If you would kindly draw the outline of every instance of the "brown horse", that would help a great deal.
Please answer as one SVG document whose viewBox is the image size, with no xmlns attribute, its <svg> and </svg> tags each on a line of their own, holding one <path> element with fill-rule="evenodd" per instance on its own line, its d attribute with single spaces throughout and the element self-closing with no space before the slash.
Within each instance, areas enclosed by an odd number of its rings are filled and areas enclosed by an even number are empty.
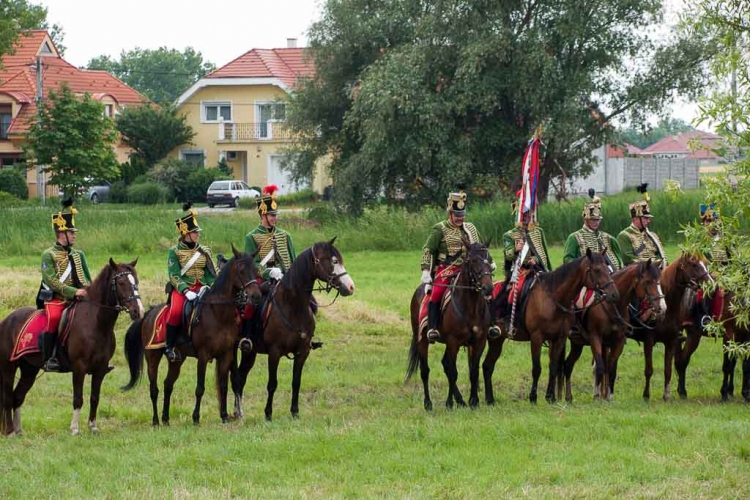
<svg viewBox="0 0 750 500">
<path fill-rule="evenodd" d="M 666 312 L 666 304 L 661 290 L 660 269 L 650 259 L 646 262 L 634 263 L 614 273 L 612 278 L 619 295 L 619 301 L 615 303 L 606 300 L 597 302 L 582 312 L 580 323 L 580 335 L 571 335 L 571 351 L 565 362 L 566 402 L 572 402 L 571 378 L 574 365 L 580 356 L 585 345 L 590 345 L 595 364 L 595 398 L 612 400 L 617 373 L 617 364 L 626 342 L 626 336 L 632 329 L 629 322 L 629 304 L 634 300 L 639 304 L 646 302 L 660 320 Z"/>
<path fill-rule="evenodd" d="M 343 296 L 351 296 L 355 290 L 355 285 L 345 268 L 342 254 L 333 244 L 336 238 L 329 241 L 317 243 L 305 250 L 296 258 L 287 272 L 270 293 L 266 306 L 270 308 L 262 332 L 262 339 L 254 340 L 254 348 L 249 354 L 243 351 L 240 364 L 236 366 L 236 348 L 232 351 L 235 356 L 231 370 L 232 386 L 235 397 L 235 418 L 243 418 L 242 397 L 247 377 L 254 364 L 258 353 L 268 354 L 268 366 L 267 401 L 264 412 L 267 422 L 272 420 L 274 394 L 278 386 L 277 375 L 279 361 L 282 356 L 293 356 L 292 398 L 290 410 L 293 417 L 297 418 L 299 414 L 299 394 L 303 368 L 312 347 L 312 340 L 315 330 L 315 317 L 311 305 L 312 295 L 316 281 L 325 283 L 324 291 L 329 292 L 334 289 Z M 257 312 L 263 314 L 266 310 Z"/>
<path fill-rule="evenodd" d="M 138 279 L 135 267 L 137 259 L 129 264 L 115 263 L 111 258 L 98 275 L 88 287 L 88 297 L 77 301 L 74 307 L 75 312 L 69 325 L 66 347 L 72 370 L 73 388 L 73 416 L 70 428 L 73 435 L 79 434 L 79 417 L 83 402 L 83 386 L 87 373 L 92 376 L 90 403 L 89 427 L 94 434 L 99 432 L 96 421 L 101 385 L 108 370 L 108 364 L 114 353 L 116 343 L 114 329 L 120 311 L 128 311 L 132 319 L 143 317 L 143 307 L 138 290 Z M 10 361 L 17 337 L 27 320 L 36 309 L 32 307 L 25 307 L 11 313 L 0 324 L 0 406 L 2 413 L 0 429 L 4 434 L 22 434 L 21 409 L 26 395 L 33 385 L 44 362 L 42 353 L 30 353 L 13 362 Z M 19 369 L 22 374 L 14 390 L 15 373 Z"/>
<path fill-rule="evenodd" d="M 164 402 L 161 422 L 168 426 L 171 395 L 176 381 L 179 377 L 182 364 L 187 356 L 197 357 L 197 384 L 195 394 L 196 400 L 192 418 L 195 425 L 199 424 L 201 400 L 205 389 L 206 368 L 209 361 L 216 359 L 216 379 L 221 418 L 224 423 L 228 422 L 227 407 L 228 374 L 232 358 L 232 351 L 238 335 L 237 307 L 248 302 L 256 304 L 260 301 L 261 295 L 256 277 L 257 273 L 253 255 L 240 253 L 232 246 L 234 256 L 221 271 L 212 287 L 201 297 L 199 316 L 191 331 L 190 343 L 176 347 L 183 355 L 179 361 L 168 364 L 168 374 L 164 381 Z M 130 369 L 130 381 L 122 390 L 131 390 L 142 376 L 144 356 L 147 364 L 153 413 L 152 425 L 159 425 L 157 405 L 158 391 L 158 368 L 165 349 L 145 349 L 151 339 L 158 314 L 164 303 L 150 309 L 143 319 L 135 321 L 128 329 L 125 340 L 125 353 Z"/>
<path fill-rule="evenodd" d="M 458 373 L 456 363 L 458 351 L 461 346 L 467 347 L 469 360 L 469 372 L 471 388 L 469 404 L 472 408 L 477 407 L 479 403 L 478 391 L 479 363 L 487 341 L 487 332 L 491 324 L 487 298 L 491 297 L 493 290 L 492 272 L 487 245 L 480 243 L 473 243 L 468 246 L 467 255 L 456 278 L 450 285 L 451 295 L 450 302 L 439 321 L 440 341 L 446 345 L 442 363 L 449 385 L 446 408 L 451 409 L 455 403 L 459 406 L 467 406 L 457 386 Z M 421 284 L 416 290 L 411 301 L 411 322 L 413 334 L 409 354 L 406 381 L 410 380 L 419 365 L 424 391 L 424 408 L 428 411 L 432 410 L 432 403 L 429 392 L 428 340 L 425 334 L 420 335 L 419 313 L 422 301 L 425 295 L 425 285 Z"/>
<path fill-rule="evenodd" d="M 555 386 L 557 381 L 558 399 L 561 395 L 562 373 L 558 373 L 562 367 L 566 339 L 574 319 L 572 302 L 583 286 L 607 297 L 607 300 L 618 300 L 618 294 L 610 275 L 604 253 L 592 253 L 589 248 L 585 255 L 562 265 L 554 271 L 541 273 L 529 278 L 537 280 L 528 293 L 525 309 L 522 313 L 516 316 L 517 327 L 513 336 L 506 332 L 498 339 L 490 341 L 488 352 L 482 365 L 485 384 L 485 395 L 487 404 L 494 404 L 492 377 L 496 363 L 502 352 L 502 347 L 505 339 L 530 342 L 532 362 L 532 386 L 528 398 L 533 405 L 537 402 L 538 381 L 542 371 L 540 358 L 543 341 L 549 343 L 549 380 L 546 396 L 547 401 L 555 401 Z M 501 320 L 498 325 L 503 327 Z"/>
<path fill-rule="evenodd" d="M 688 288 L 697 289 L 703 281 L 712 279 L 709 275 L 704 258 L 683 253 L 680 257 L 661 272 L 661 279 L 668 313 L 661 321 L 657 321 L 653 327 L 636 327 L 633 332 L 633 339 L 643 343 L 645 363 L 645 385 L 642 397 L 646 400 L 650 399 L 650 380 L 653 373 L 653 348 L 655 343 L 659 342 L 665 344 L 664 369 L 664 400 L 669 400 L 671 396 L 671 386 L 672 364 L 679 347 L 679 334 L 682 327 L 681 303 Z"/>
</svg>

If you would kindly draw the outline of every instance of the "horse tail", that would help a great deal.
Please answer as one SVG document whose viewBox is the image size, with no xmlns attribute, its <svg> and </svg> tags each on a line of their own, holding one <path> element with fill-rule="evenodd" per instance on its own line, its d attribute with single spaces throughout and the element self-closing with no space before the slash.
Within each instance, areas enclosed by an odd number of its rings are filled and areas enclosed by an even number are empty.
<svg viewBox="0 0 750 500">
<path fill-rule="evenodd" d="M 404 383 L 407 383 L 416 371 L 419 364 L 419 343 L 418 339 L 419 327 L 418 313 L 422 294 L 419 294 L 421 286 L 415 293 L 412 299 L 411 309 L 412 313 L 412 331 L 413 333 L 409 350 L 408 363 Z M 417 316 L 415 316 L 415 304 L 416 306 Z"/>
<path fill-rule="evenodd" d="M 138 319 L 131 324 L 126 333 L 124 344 L 124 354 L 129 366 L 130 374 L 130 380 L 126 385 L 121 387 L 121 391 L 127 391 L 132 389 L 137 384 L 141 377 L 143 370 L 144 350 L 141 335 L 141 329 L 143 321 L 146 316 L 144 318 Z"/>
</svg>

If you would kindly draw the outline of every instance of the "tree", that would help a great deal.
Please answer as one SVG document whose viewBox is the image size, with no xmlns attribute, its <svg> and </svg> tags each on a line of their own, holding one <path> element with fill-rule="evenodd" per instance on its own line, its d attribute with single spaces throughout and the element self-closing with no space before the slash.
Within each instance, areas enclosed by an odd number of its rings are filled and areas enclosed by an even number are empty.
<svg viewBox="0 0 750 500">
<path fill-rule="evenodd" d="M 5 54 L 10 54 L 19 37 L 22 36 L 22 31 L 46 26 L 47 9 L 41 6 L 31 4 L 26 0 L 3 0 L 0 4 L 0 57 Z"/>
<path fill-rule="evenodd" d="M 727 168 L 726 174 L 705 179 L 706 203 L 716 203 L 720 212 L 723 240 L 732 251 L 728 265 L 716 274 L 715 286 L 731 291 L 735 296 L 732 306 L 738 323 L 747 326 L 750 320 L 750 289 L 747 285 L 748 264 L 750 260 L 750 236 L 747 223 L 750 213 L 750 159 L 746 154 L 750 147 L 750 26 L 747 15 L 750 10 L 750 0 L 697 0 L 684 18 L 683 28 L 689 36 L 708 36 L 719 49 L 711 65 L 714 81 L 718 83 L 700 104 L 701 116 L 699 121 L 713 124 L 719 134 L 723 136 L 724 144 L 719 152 L 731 152 L 740 159 Z M 711 236 L 696 223 L 685 229 L 687 251 L 702 252 L 711 247 Z M 750 346 L 746 345 L 736 348 L 737 353 L 746 356 L 750 355 Z M 709 330 L 719 334 L 723 329 L 721 323 L 711 323 Z"/>
<path fill-rule="evenodd" d="M 145 103 L 137 107 L 127 107 L 116 117 L 116 125 L 124 143 L 134 150 L 130 159 L 131 170 L 128 181 L 135 177 L 144 173 L 164 158 L 176 147 L 189 142 L 194 138 L 195 133 L 186 121 L 186 117 L 178 114 L 176 108 L 169 104 L 159 107 Z"/>
<path fill-rule="evenodd" d="M 136 48 L 130 51 L 122 51 L 118 61 L 107 56 L 100 56 L 89 61 L 87 68 L 93 70 L 104 70 L 111 73 L 158 104 L 172 103 L 194 83 L 208 73 L 216 69 L 214 64 L 203 60 L 201 53 L 188 46 L 183 52 L 163 47 L 155 50 Z"/>
<path fill-rule="evenodd" d="M 646 32 L 660 20 L 660 0 L 604 0 L 594 4 L 572 0 L 541 0 L 523 1 L 449 0 L 431 3 L 414 0 L 327 0 L 321 19 L 310 30 L 311 55 L 316 65 L 316 76 L 300 83 L 289 108 L 289 125 L 303 140 L 289 150 L 294 178 L 310 178 L 317 159 L 331 155 L 330 173 L 345 204 L 355 209 L 382 194 L 403 196 L 415 202 L 438 199 L 459 181 L 470 183 L 479 174 L 496 178 L 508 190 L 519 177 L 522 152 L 535 129 L 543 123 L 547 155 L 541 171 L 540 192 L 543 199 L 550 179 L 564 169 L 567 175 L 589 173 L 593 160 L 591 151 L 614 134 L 612 121 L 626 116 L 637 120 L 649 111 L 658 110 L 676 88 L 683 92 L 694 91 L 701 80 L 700 66 L 711 54 L 698 40 L 683 38 L 657 44 Z"/>
<path fill-rule="evenodd" d="M 690 124 L 679 118 L 672 118 L 666 117 L 659 120 L 656 126 L 652 128 L 647 125 L 643 128 L 631 127 L 626 128 L 620 132 L 620 141 L 627 143 L 642 149 L 647 147 L 657 142 L 666 137 L 684 132 L 695 130 Z"/>
<path fill-rule="evenodd" d="M 43 165 L 43 170 L 50 174 L 50 183 L 59 186 L 66 196 L 75 195 L 98 179 L 113 180 L 118 176 L 119 170 L 114 149 L 117 133 L 112 119 L 104 116 L 104 105 L 87 94 L 80 97 L 73 94 L 67 85 L 62 84 L 58 91 L 50 93 L 48 98 L 39 104 L 36 122 L 31 125 L 24 146 L 28 166 Z"/>
</svg>

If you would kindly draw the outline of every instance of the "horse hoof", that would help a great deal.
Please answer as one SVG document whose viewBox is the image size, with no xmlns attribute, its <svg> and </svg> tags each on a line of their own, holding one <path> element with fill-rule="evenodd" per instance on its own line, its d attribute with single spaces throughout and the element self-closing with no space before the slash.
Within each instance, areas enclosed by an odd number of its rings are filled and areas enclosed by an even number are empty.
<svg viewBox="0 0 750 500">
<path fill-rule="evenodd" d="M 152 423 L 152 427 L 159 427 L 159 425 L 160 425 L 158 420 L 153 420 Z"/>
<path fill-rule="evenodd" d="M 244 414 L 241 412 L 234 412 L 234 419 L 236 420 L 240 420 L 244 419 Z"/>
<path fill-rule="evenodd" d="M 222 418 L 222 424 L 227 424 L 229 423 L 229 419 L 227 418 Z"/>
<path fill-rule="evenodd" d="M 76 436 L 80 434 L 80 433 L 79 429 L 71 429 L 71 435 Z"/>
<path fill-rule="evenodd" d="M 433 410 L 433 406 L 431 401 L 425 401 L 424 405 L 424 409 L 429 412 L 430 412 Z"/>
<path fill-rule="evenodd" d="M 272 422 L 272 416 L 270 415 L 266 415 L 265 418 L 266 421 L 268 422 Z"/>
<path fill-rule="evenodd" d="M 291 414 L 293 419 L 297 420 L 298 418 L 299 420 L 299 413 L 297 412 L 292 412 Z"/>
<path fill-rule="evenodd" d="M 495 404 L 495 400 L 493 399 L 486 399 L 486 405 L 490 406 L 494 406 Z"/>
<path fill-rule="evenodd" d="M 680 399 L 684 399 L 683 400 L 687 399 L 687 393 L 679 393 Z"/>
</svg>

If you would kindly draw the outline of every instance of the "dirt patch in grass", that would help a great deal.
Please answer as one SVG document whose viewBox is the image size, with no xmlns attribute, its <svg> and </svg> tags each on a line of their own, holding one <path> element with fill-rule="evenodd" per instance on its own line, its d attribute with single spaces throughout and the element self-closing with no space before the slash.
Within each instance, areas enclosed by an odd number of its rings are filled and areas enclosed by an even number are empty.
<svg viewBox="0 0 750 500">
<path fill-rule="evenodd" d="M 385 324 L 394 326 L 402 323 L 402 321 L 397 313 L 374 307 L 372 305 L 350 298 L 339 298 L 336 303 L 329 307 L 321 307 L 318 312 L 331 322 L 353 322 L 361 324 Z M 320 304 L 325 305 L 328 303 L 327 298 L 318 298 Z"/>
</svg>

